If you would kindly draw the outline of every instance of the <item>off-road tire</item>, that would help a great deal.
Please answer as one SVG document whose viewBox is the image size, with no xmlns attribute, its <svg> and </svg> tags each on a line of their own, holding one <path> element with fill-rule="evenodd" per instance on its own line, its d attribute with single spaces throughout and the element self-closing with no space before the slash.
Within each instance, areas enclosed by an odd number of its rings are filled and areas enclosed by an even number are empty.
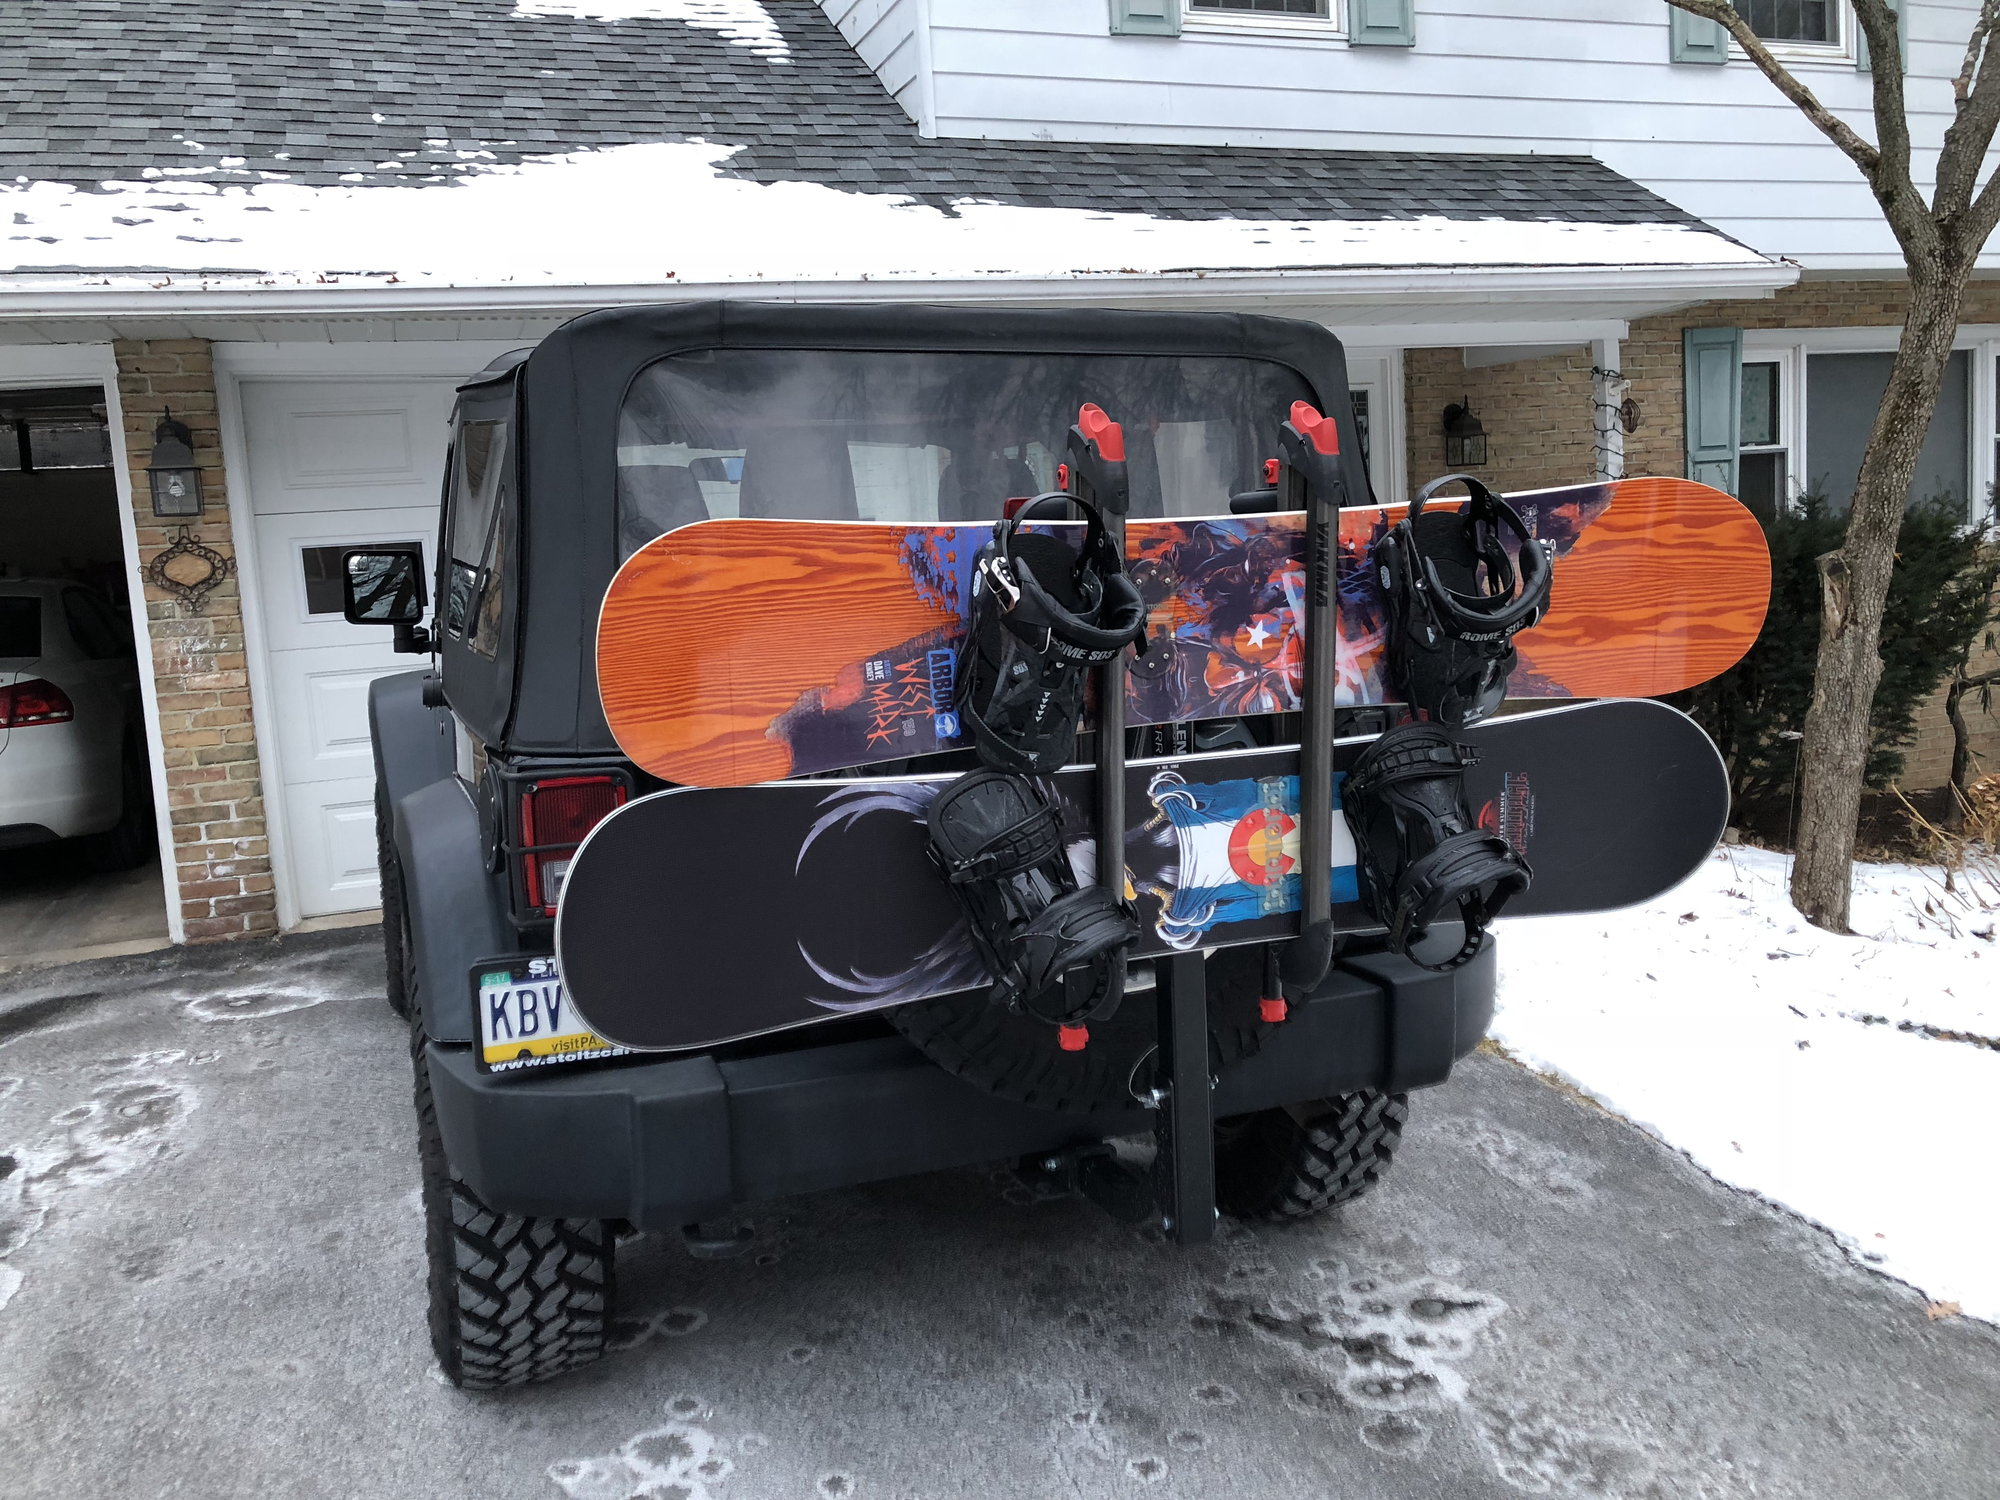
<svg viewBox="0 0 2000 1500">
<path fill-rule="evenodd" d="M 419 1028 L 412 1027 L 415 1087 L 429 1274 L 429 1324 L 433 1349 L 442 1371 L 454 1386 L 470 1390 L 492 1390 L 550 1378 L 591 1364 L 604 1353 L 615 1300 L 615 1232 L 607 1220 L 522 1217 L 493 1211 L 450 1170 L 438 1128 Z"/>
<path fill-rule="evenodd" d="M 909 1003 L 883 1012 L 890 1023 L 938 1066 L 996 1096 L 1042 1108 L 1079 1113 L 1134 1106 L 1135 1096 L 1150 1087 L 1157 1039 L 1156 1002 L 1152 991 L 1130 994 L 1109 1019 L 1089 1022 L 1089 1042 L 1081 1052 L 1063 1052 L 1057 1045 L 1055 1027 L 993 1005 L 982 992 Z M 1248 946 L 1219 952 L 1208 960 L 1211 1070 L 1216 1072 L 1255 1053 L 1268 1027 L 1259 1022 L 1256 1004 L 1262 977 L 1262 949 Z"/>
<path fill-rule="evenodd" d="M 375 821 L 377 837 L 385 969 L 385 993 L 389 1009 L 400 1018 L 411 1019 L 416 1011 L 417 984 L 413 954 L 409 942 L 408 906 L 400 860 L 394 841 L 392 821 L 385 791 L 378 785 L 375 796 Z"/>
<path fill-rule="evenodd" d="M 1224 1211 L 1239 1219 L 1281 1220 L 1306 1218 L 1367 1193 L 1390 1168 L 1408 1113 L 1406 1094 L 1363 1090 L 1303 1105 L 1275 1108 L 1218 1123 L 1216 1181 L 1218 1203 Z"/>
<path fill-rule="evenodd" d="M 153 811 L 150 779 L 144 753 L 128 741 L 121 756 L 121 809 L 118 822 L 104 832 L 90 837 L 86 857 L 91 868 L 103 873 L 135 869 L 156 851 L 156 828 Z"/>
</svg>

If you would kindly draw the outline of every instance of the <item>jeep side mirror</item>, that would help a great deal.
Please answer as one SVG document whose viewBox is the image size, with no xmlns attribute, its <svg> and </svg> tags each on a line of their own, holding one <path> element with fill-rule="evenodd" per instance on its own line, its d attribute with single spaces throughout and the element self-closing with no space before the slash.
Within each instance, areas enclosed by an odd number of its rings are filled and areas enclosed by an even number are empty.
<svg viewBox="0 0 2000 1500">
<path fill-rule="evenodd" d="M 424 652 L 430 644 L 427 634 L 419 627 L 427 602 L 421 553 L 415 548 L 350 549 L 342 554 L 343 616 L 350 624 L 389 625 L 395 628 L 394 649 L 400 652 Z"/>
</svg>

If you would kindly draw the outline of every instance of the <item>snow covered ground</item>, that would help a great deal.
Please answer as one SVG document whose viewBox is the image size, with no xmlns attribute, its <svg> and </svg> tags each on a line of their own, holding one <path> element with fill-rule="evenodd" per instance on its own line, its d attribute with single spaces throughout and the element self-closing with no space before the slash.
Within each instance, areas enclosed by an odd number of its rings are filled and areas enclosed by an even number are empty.
<svg viewBox="0 0 2000 1500">
<path fill-rule="evenodd" d="M 1974 1316 L 2000 1322 L 2000 1195 L 1993 1190 L 2000 1129 L 2000 1012 L 2000 891 L 1991 874 L 1962 873 L 1948 894 L 1941 869 L 1889 864 L 1856 865 L 1852 937 L 1829 935 L 1804 922 L 1786 899 L 1790 857 L 1749 847 L 1723 847 L 1680 889 L 1647 906 L 1609 914 L 1506 922 L 1496 1040 L 1524 1063 L 1561 1078 L 1680 1149 L 1716 1177 L 1783 1204 L 1831 1230 L 1861 1259 Z"/>
</svg>

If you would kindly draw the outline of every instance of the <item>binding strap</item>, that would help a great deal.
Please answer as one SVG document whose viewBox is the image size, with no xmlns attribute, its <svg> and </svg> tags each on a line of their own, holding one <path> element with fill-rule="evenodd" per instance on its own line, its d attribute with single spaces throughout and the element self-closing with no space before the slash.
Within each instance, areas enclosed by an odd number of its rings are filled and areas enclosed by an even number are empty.
<svg viewBox="0 0 2000 1500">
<path fill-rule="evenodd" d="M 957 705 L 984 762 L 999 769 L 1032 774 L 1054 770 L 1071 759 L 1088 671 L 1136 643 L 1143 654 L 1147 608 L 1110 540 L 1096 505 L 1075 495 L 1050 491 L 1031 500 L 1013 516 L 998 522 L 976 560 L 968 633 L 959 659 Z M 1083 546 L 1074 553 L 1061 537 L 1022 531 L 1023 522 L 1051 502 L 1082 508 L 1087 524 Z"/>
<path fill-rule="evenodd" d="M 932 803 L 927 817 L 932 858 L 965 909 L 973 940 L 995 981 L 988 998 L 1050 1024 L 1071 1025 L 1109 1013 L 1122 997 L 1123 964 L 1115 961 L 1140 930 L 1132 910 L 1101 886 L 1079 887 L 1063 844 L 1059 811 L 1041 782 L 992 769 L 972 771 L 943 788 Z M 1082 1002 L 1062 1005 L 1070 992 L 1064 976 L 1077 968 L 1088 968 Z"/>
<path fill-rule="evenodd" d="M 1538 622 L 1546 611 L 1552 582 L 1551 549 L 1533 538 L 1517 511 L 1473 476 L 1452 473 L 1425 485 L 1411 502 L 1407 515 L 1376 543 L 1374 563 L 1391 612 L 1386 662 L 1394 689 L 1411 705 L 1453 727 L 1465 727 L 1488 717 L 1504 699 L 1507 680 L 1517 660 L 1512 636 Z M 1461 512 L 1425 511 L 1426 503 L 1443 485 L 1463 483 L 1470 495 Z M 1519 562 L 1508 550 L 1509 533 Z"/>
<path fill-rule="evenodd" d="M 1389 730 L 1367 748 L 1348 775 L 1342 789 L 1343 807 L 1356 841 L 1364 895 L 1377 919 L 1388 928 L 1391 947 L 1425 968 L 1441 971 L 1460 967 L 1478 952 L 1485 930 L 1512 897 L 1528 889 L 1533 873 L 1520 855 L 1499 834 L 1476 827 L 1465 798 L 1463 776 L 1479 757 L 1439 725 L 1415 723 Z M 1454 913 L 1464 925 L 1464 940 L 1457 952 L 1441 962 L 1428 961 L 1410 950 L 1427 936 L 1433 922 Z"/>
</svg>

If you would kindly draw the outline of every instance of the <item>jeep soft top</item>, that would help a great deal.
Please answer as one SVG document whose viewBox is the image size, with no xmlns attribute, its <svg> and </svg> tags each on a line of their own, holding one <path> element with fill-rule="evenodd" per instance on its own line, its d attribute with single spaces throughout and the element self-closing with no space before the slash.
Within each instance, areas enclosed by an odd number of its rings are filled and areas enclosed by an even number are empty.
<svg viewBox="0 0 2000 1500">
<path fill-rule="evenodd" d="M 1250 420 L 1307 399 L 1355 430 L 1340 342 L 1317 324 L 1233 314 L 706 302 L 594 312 L 491 366 L 459 389 L 428 626 L 398 614 L 398 641 L 431 657 L 428 669 L 379 678 L 370 690 L 389 1002 L 411 1024 L 436 1355 L 454 1383 L 485 1388 L 556 1374 L 600 1355 L 612 1313 L 615 1241 L 632 1230 L 682 1230 L 698 1253 L 729 1247 L 740 1210 L 791 1195 L 1001 1159 L 1021 1159 L 1129 1215 L 1164 1213 L 1177 1239 L 1203 1239 L 1220 1209 L 1248 1216 L 1304 1216 L 1365 1191 L 1391 1162 L 1410 1090 L 1441 1082 L 1486 1031 L 1494 998 L 1494 949 L 1443 975 L 1360 943 L 1277 1031 L 1239 1020 L 1260 949 L 1231 949 L 1205 974 L 1200 953 L 1135 970 L 1134 997 L 1052 1087 L 1046 1027 L 960 1027 L 896 1012 L 850 1016 L 701 1052 L 629 1055 L 570 1041 L 497 1071 L 475 998 L 482 971 L 553 980 L 551 931 L 569 856 L 586 829 L 535 842 L 533 809 L 550 784 L 605 790 L 600 807 L 659 786 L 622 757 L 598 702 L 592 653 L 599 603 L 622 558 L 657 534 L 706 516 L 742 513 L 918 521 L 992 518 L 1025 481 L 1049 488 L 1058 437 L 1086 399 L 1125 416 L 1132 439 L 1133 515 L 1213 513 L 1256 483 L 1267 438 Z M 1119 1169 L 1101 1143 L 1155 1130 L 1177 1079 L 1188 1089 L 1212 1081 L 1183 1116 L 1169 1183 Z M 1279 743 L 1288 723 L 1271 719 L 1207 728 L 1227 743 Z M 1348 453 L 1348 493 L 1368 494 L 1363 454 Z M 784 437 L 786 411 L 812 421 L 812 444 Z M 1159 1069 L 1153 1089 L 1131 1087 L 1140 1064 Z"/>
</svg>

